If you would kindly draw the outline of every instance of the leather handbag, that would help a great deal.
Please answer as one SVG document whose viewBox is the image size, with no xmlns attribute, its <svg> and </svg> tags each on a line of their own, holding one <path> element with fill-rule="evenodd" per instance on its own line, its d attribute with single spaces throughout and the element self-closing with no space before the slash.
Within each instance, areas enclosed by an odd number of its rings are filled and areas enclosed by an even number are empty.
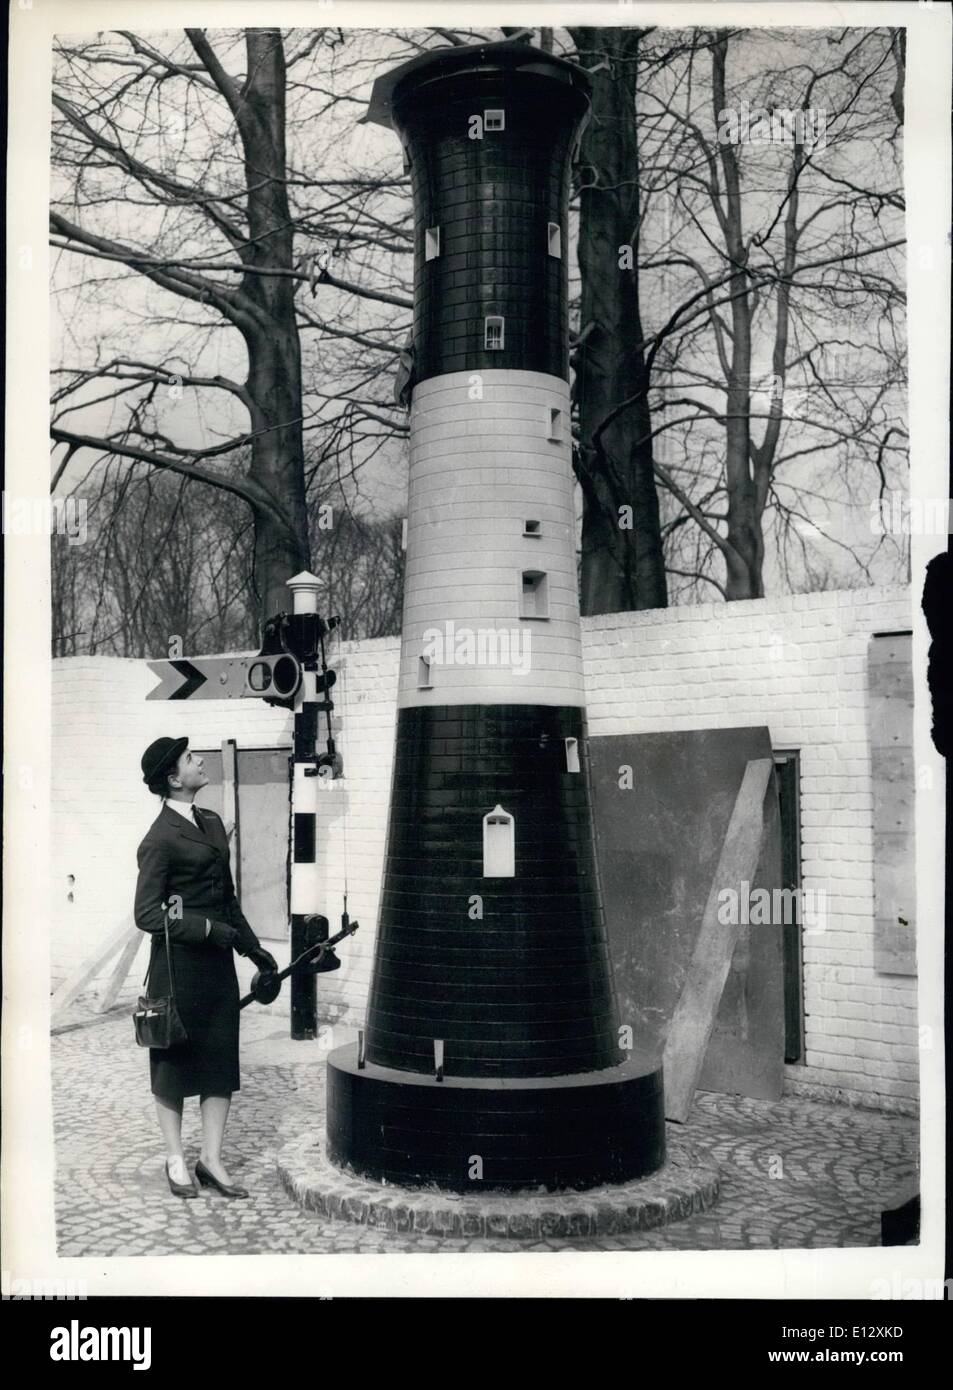
<svg viewBox="0 0 953 1390">
<path fill-rule="evenodd" d="M 140 997 L 137 1009 L 132 1013 L 138 1046 L 159 1049 L 167 1049 L 188 1041 L 188 1035 L 177 1008 L 175 997 L 174 979 L 167 921 L 164 922 L 164 932 L 169 981 L 169 995 L 161 997 L 151 997 L 148 992 Z M 154 959 L 153 954 L 144 981 L 144 986 L 147 990 Z"/>
</svg>

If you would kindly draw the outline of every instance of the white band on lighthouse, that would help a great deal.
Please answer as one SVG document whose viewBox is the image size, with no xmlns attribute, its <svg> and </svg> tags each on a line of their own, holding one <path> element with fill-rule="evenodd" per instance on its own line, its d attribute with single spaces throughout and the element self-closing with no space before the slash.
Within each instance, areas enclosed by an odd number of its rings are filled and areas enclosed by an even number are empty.
<svg viewBox="0 0 953 1390">
<path fill-rule="evenodd" d="M 567 383 L 554 375 L 518 370 L 487 370 L 477 373 L 458 372 L 427 379 L 414 388 L 410 421 L 410 476 L 401 660 L 398 706 L 516 704 L 583 707 L 584 697 L 576 565 L 574 500 Z"/>
</svg>

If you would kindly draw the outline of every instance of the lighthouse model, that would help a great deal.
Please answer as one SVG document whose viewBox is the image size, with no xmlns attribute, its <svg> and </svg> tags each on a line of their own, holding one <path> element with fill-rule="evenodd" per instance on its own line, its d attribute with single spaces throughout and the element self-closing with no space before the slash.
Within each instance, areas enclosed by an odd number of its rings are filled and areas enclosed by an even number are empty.
<svg viewBox="0 0 953 1390">
<path fill-rule="evenodd" d="M 334 1164 L 389 1183 L 469 1192 L 535 1187 L 583 1189 L 647 1175 L 665 1160 L 662 1085 L 657 1062 L 639 1057 L 616 1007 L 593 847 L 577 586 L 569 394 L 567 228 L 571 156 L 589 109 L 589 81 L 581 68 L 518 41 L 429 52 L 377 80 L 367 118 L 391 127 L 402 140 L 414 198 L 415 280 L 409 502 L 396 747 L 382 898 L 364 1044 L 337 1049 L 328 1060 L 328 1154 Z"/>
</svg>

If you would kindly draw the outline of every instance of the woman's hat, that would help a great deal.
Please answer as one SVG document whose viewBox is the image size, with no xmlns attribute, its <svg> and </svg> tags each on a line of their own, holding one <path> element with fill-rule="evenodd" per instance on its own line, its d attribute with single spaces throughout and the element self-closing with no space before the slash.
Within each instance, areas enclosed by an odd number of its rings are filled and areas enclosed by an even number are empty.
<svg viewBox="0 0 953 1390">
<path fill-rule="evenodd" d="M 188 746 L 188 736 L 176 738 L 163 737 L 156 740 L 147 748 L 141 759 L 141 767 L 143 774 L 143 780 L 147 785 L 163 772 L 169 770 L 177 761 Z"/>
</svg>

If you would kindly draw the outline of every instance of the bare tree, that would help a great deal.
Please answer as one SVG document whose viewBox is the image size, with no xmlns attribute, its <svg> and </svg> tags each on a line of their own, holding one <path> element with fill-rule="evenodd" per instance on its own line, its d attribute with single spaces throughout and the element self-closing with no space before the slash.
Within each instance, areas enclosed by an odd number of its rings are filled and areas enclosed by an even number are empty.
<svg viewBox="0 0 953 1390">
<path fill-rule="evenodd" d="M 164 49 L 132 33 L 59 47 L 56 84 L 53 160 L 58 179 L 50 220 L 53 245 L 73 255 L 108 263 L 113 273 L 96 284 L 101 305 L 107 293 L 122 296 L 131 274 L 163 292 L 161 297 L 129 296 L 150 324 L 165 323 L 189 330 L 164 362 L 149 362 L 129 353 L 72 368 L 56 392 L 52 439 L 65 447 L 54 476 L 54 487 L 78 450 L 180 474 L 242 499 L 254 520 L 254 581 L 261 617 L 287 604 L 286 578 L 310 564 L 307 505 L 309 484 L 326 456 L 319 443 L 317 463 L 308 466 L 304 427 L 322 431 L 329 421 L 306 421 L 296 292 L 306 284 L 407 309 L 407 297 L 348 282 L 296 251 L 294 235 L 334 237 L 330 247 L 340 246 L 344 229 L 314 221 L 307 197 L 317 180 L 299 177 L 287 154 L 287 97 L 293 90 L 302 102 L 278 29 L 254 29 L 220 38 L 233 60 L 244 50 L 243 76 L 234 74 L 203 30 L 191 30 Z M 222 330 L 234 330 L 243 345 L 246 371 L 232 374 L 195 364 L 239 352 L 219 345 Z M 166 425 L 175 393 L 191 395 L 192 409 L 175 412 L 194 434 L 222 434 L 214 443 L 188 442 Z M 97 404 L 124 402 L 124 418 L 101 433 L 75 425 L 74 412 L 95 417 Z M 335 437 L 348 448 L 361 443 L 361 399 L 353 395 Z M 294 62 L 312 71 L 317 50 L 337 46 L 333 31 L 317 31 L 294 53 Z M 366 198 L 372 182 L 356 190 L 325 188 L 326 202 L 339 209 Z M 354 329 L 349 343 L 371 348 L 386 363 L 392 347 Z M 374 235 L 407 251 L 398 231 L 376 227 Z M 305 310 L 304 323 L 331 337 L 334 328 Z M 225 406 L 206 400 L 211 394 L 229 398 Z M 290 192 L 303 191 L 293 210 Z"/>
<path fill-rule="evenodd" d="M 834 501 L 831 480 L 839 471 L 846 500 L 880 494 L 905 461 L 903 290 L 898 248 L 903 245 L 902 201 L 895 99 L 896 44 L 887 30 L 852 30 L 825 37 L 719 32 L 696 34 L 692 52 L 660 83 L 642 92 L 644 137 L 655 169 L 673 188 L 662 244 L 644 254 L 643 273 L 668 275 L 668 301 L 658 329 L 646 337 L 646 358 L 655 390 L 656 438 L 667 434 L 669 464 L 656 455 L 655 472 L 674 503 L 666 528 L 670 571 L 716 586 L 727 599 L 759 597 L 764 593 L 765 525 L 772 519 L 780 566 L 791 585 L 791 550 L 797 551 L 800 573 L 811 582 L 810 535 L 821 539 L 825 507 Z M 864 548 L 828 535 L 864 571 Z M 752 139 L 752 111 L 763 138 Z M 713 470 L 712 438 L 722 459 Z"/>
<path fill-rule="evenodd" d="M 402 519 L 398 517 L 379 519 L 348 514 L 340 519 L 329 534 L 323 552 L 327 561 L 321 572 L 325 586 L 320 599 L 327 612 L 340 617 L 342 631 L 352 638 L 374 638 L 399 635 L 403 600 L 403 582 Z"/>
<path fill-rule="evenodd" d="M 58 597 L 53 619 L 54 655 L 76 654 L 79 636 L 84 652 L 143 657 L 168 653 L 175 638 L 180 652 L 223 651 L 255 647 L 257 631 L 257 605 L 252 585 L 252 525 L 241 501 L 177 475 L 150 470 L 134 475 L 117 463 L 98 467 L 91 482 L 97 489 L 88 510 L 88 537 L 82 546 L 57 545 L 53 560 L 53 591 Z M 147 521 L 151 544 L 142 544 Z"/>
<path fill-rule="evenodd" d="M 649 385 L 643 345 L 639 255 L 641 218 L 638 126 L 634 117 L 643 29 L 570 28 L 580 63 L 592 72 L 592 114 L 582 138 L 577 167 L 579 207 L 578 257 L 581 275 L 580 329 L 573 354 L 578 433 L 575 463 L 583 494 L 581 605 L 584 614 L 667 606 L 667 595 L 659 512 L 653 465 Z"/>
<path fill-rule="evenodd" d="M 152 469 L 132 476 L 121 462 L 98 466 L 91 480 L 98 489 L 89 506 L 86 543 L 70 545 L 65 535 L 53 537 L 53 653 L 58 656 L 100 653 L 140 657 L 157 656 L 176 649 L 185 653 L 256 649 L 259 636 L 258 609 L 252 582 L 253 526 L 242 501 L 182 477 Z M 322 610 L 342 617 L 342 631 L 352 639 L 390 635 L 399 631 L 402 595 L 402 520 L 361 517 L 346 510 L 336 518 L 326 503 L 311 513 L 312 548 L 321 555 Z M 148 524 L 151 544 L 142 542 Z"/>
<path fill-rule="evenodd" d="M 766 32 L 540 30 L 540 43 L 591 68 L 595 113 L 582 147 L 574 220 L 580 225 L 575 462 L 583 490 L 583 611 L 664 604 L 667 587 L 681 601 L 711 587 L 731 598 L 763 592 L 766 561 L 791 588 L 827 572 L 810 543 L 830 501 L 817 470 L 857 498 L 887 486 L 902 463 L 903 301 L 891 249 L 901 242 L 897 111 L 902 109 L 901 47 L 882 29 L 787 37 L 783 56 Z M 90 458 L 104 518 L 138 495 L 153 508 L 134 512 L 144 537 L 164 535 L 165 501 L 126 488 L 156 469 L 231 500 L 254 547 L 253 599 L 259 619 L 288 604 L 284 580 L 307 564 L 332 580 L 333 555 L 380 542 L 368 518 L 393 511 L 405 466 L 406 414 L 394 401 L 393 377 L 410 328 L 413 229 L 408 187 L 395 140 L 358 122 L 378 72 L 422 50 L 491 38 L 489 31 L 263 30 L 150 36 L 122 33 L 57 44 L 52 219 L 64 348 L 54 394 L 55 488 L 76 490 L 78 465 Z M 717 138 L 716 105 L 751 100 L 829 107 L 827 152 L 796 143 L 771 149 L 725 148 Z M 391 622 L 368 565 L 351 564 L 358 587 L 344 604 L 368 632 Z M 99 643 L 123 578 L 100 564 Z M 76 630 L 68 583 L 58 595 L 61 640 Z M 325 504 L 348 529 L 339 538 L 316 523 Z M 209 595 L 208 640 L 225 597 Z M 793 390 L 810 393 L 810 410 L 792 409 Z M 146 613 L 150 604 L 132 587 L 125 601 Z M 850 564 L 864 574 L 865 556 L 845 547 Z M 176 525 L 191 526 L 192 506 L 178 508 Z M 845 375 L 845 351 L 859 359 Z"/>
</svg>

